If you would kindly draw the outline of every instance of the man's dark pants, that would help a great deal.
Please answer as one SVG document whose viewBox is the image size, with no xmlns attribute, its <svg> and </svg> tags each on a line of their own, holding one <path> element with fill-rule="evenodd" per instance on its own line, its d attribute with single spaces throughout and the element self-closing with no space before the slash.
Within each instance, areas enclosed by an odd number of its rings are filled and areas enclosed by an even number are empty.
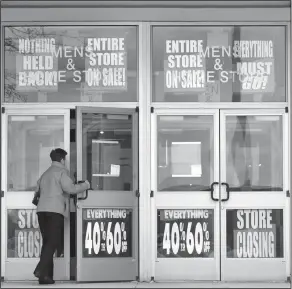
<svg viewBox="0 0 292 289">
<path fill-rule="evenodd" d="M 43 243 L 41 253 L 40 261 L 35 269 L 35 273 L 39 273 L 38 274 L 40 278 L 49 277 L 53 278 L 53 273 L 54 269 L 53 258 L 55 251 L 63 245 L 59 243 L 63 241 L 64 225 L 64 216 L 60 214 L 51 212 L 37 212 L 40 230 L 42 235 Z"/>
</svg>

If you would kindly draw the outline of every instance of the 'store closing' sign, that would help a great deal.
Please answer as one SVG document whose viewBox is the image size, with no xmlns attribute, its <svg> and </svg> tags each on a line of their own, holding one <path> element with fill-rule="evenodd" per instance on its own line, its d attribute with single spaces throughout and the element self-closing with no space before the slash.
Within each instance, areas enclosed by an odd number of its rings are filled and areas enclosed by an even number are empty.
<svg viewBox="0 0 292 289">
<path fill-rule="evenodd" d="M 35 209 L 11 209 L 7 211 L 8 218 L 7 227 L 8 234 L 7 239 L 7 254 L 8 258 L 39 258 L 41 253 L 42 244 L 43 244 L 41 233 L 39 229 L 38 218 Z M 60 257 L 63 253 L 63 243 L 61 239 L 60 245 L 57 249 L 55 257 Z"/>
<path fill-rule="evenodd" d="M 229 251 L 231 248 L 232 256 L 228 257 L 239 258 L 275 258 L 283 256 L 283 210 L 261 209 L 241 209 L 239 210 L 227 210 L 227 232 L 229 241 L 228 245 Z"/>
</svg>

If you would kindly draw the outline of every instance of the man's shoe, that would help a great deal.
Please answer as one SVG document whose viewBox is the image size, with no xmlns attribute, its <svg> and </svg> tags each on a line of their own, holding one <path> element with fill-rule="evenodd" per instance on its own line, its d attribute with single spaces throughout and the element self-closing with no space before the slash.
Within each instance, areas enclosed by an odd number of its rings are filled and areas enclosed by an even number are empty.
<svg viewBox="0 0 292 289">
<path fill-rule="evenodd" d="M 55 282 L 52 278 L 48 277 L 44 277 L 39 279 L 39 284 L 54 284 Z"/>
</svg>

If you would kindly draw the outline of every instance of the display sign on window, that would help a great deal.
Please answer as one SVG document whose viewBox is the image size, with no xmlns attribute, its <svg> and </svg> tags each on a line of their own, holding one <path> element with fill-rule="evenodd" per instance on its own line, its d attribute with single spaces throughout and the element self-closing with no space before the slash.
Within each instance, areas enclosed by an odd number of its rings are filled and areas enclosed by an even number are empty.
<svg viewBox="0 0 292 289">
<path fill-rule="evenodd" d="M 283 210 L 279 209 L 240 209 L 236 210 L 227 210 L 226 220 L 227 224 L 227 257 L 232 258 L 279 258 L 283 257 Z"/>
<path fill-rule="evenodd" d="M 83 257 L 132 257 L 132 210 L 126 209 L 111 209 L 91 208 L 87 208 L 82 210 L 83 222 L 83 227 L 82 231 L 83 241 Z"/>
<path fill-rule="evenodd" d="M 27 38 L 25 39 L 18 39 L 18 54 L 16 57 L 16 89 L 20 91 L 29 91 L 33 88 L 37 88 L 40 91 L 58 91 L 58 83 L 61 82 L 64 77 L 63 73 L 58 71 L 58 60 L 56 52 L 55 39 L 53 38 L 43 38 L 31 39 Z"/>
<path fill-rule="evenodd" d="M 157 211 L 157 257 L 162 258 L 192 258 L 196 257 L 205 258 L 214 258 L 214 210 L 206 209 L 184 209 L 182 210 L 166 209 Z"/>
<path fill-rule="evenodd" d="M 122 37 L 118 38 L 111 37 L 107 38 L 85 38 L 84 45 L 75 46 L 59 45 L 55 38 L 24 38 L 18 39 L 18 54 L 16 58 L 16 88 L 20 91 L 33 91 L 37 90 L 46 92 L 51 91 L 58 91 L 58 85 L 69 81 L 80 85 L 83 91 L 90 90 L 106 91 L 107 90 L 127 90 L 127 59 L 125 38 Z M 79 69 L 77 65 L 81 58 L 85 63 L 85 69 Z M 64 69 L 59 69 L 58 66 L 59 61 Z"/>
<path fill-rule="evenodd" d="M 38 218 L 35 209 L 9 209 L 7 212 L 8 221 L 7 224 L 7 258 L 38 258 L 40 257 L 43 240 L 39 229 Z M 60 242 L 60 246 L 55 253 L 55 257 L 63 257 L 63 242 Z"/>
<path fill-rule="evenodd" d="M 228 45 L 228 40 L 225 45 L 208 45 L 207 41 L 202 39 L 194 39 L 174 40 L 168 39 L 165 43 L 164 84 L 165 92 L 181 92 L 188 91 L 201 92 L 209 89 L 217 83 L 237 82 L 241 83 L 237 92 L 251 93 L 260 92 L 274 92 L 274 45 L 273 41 L 248 40 L 233 41 L 232 45 Z M 241 60 L 236 62 L 235 66 L 231 69 L 225 65 L 224 61 L 227 57 Z M 208 63 L 208 68 L 205 64 Z"/>
</svg>

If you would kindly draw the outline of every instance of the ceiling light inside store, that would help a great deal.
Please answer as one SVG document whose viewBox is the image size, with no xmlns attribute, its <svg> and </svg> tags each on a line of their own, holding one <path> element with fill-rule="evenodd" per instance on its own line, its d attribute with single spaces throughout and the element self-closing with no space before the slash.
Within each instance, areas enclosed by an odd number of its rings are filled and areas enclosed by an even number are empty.
<svg viewBox="0 0 292 289">
<path fill-rule="evenodd" d="M 173 122 L 184 121 L 184 116 L 160 116 L 160 120 L 163 121 L 168 121 Z"/>
<path fill-rule="evenodd" d="M 21 122 L 28 121 L 35 121 L 35 116 L 11 116 L 11 121 L 16 121 L 20 122 L 21 120 Z"/>
<path fill-rule="evenodd" d="M 117 115 L 109 114 L 111 115 L 106 115 L 107 119 L 112 120 L 128 120 L 128 115 Z"/>
</svg>

